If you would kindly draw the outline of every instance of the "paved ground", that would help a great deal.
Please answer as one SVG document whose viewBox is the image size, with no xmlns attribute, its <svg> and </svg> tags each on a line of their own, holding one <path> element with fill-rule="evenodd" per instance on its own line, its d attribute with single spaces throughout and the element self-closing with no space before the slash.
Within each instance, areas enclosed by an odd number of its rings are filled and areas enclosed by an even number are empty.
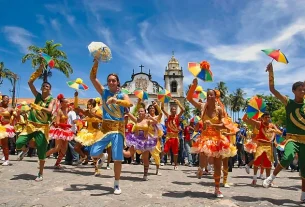
<svg viewBox="0 0 305 207">
<path fill-rule="evenodd" d="M 180 166 L 178 171 L 174 171 L 172 166 L 163 166 L 161 170 L 163 176 L 158 176 L 151 174 L 148 181 L 142 181 L 142 177 L 143 167 L 139 165 L 123 165 L 123 170 L 121 182 L 122 194 L 118 196 L 112 194 L 113 190 L 113 170 L 102 169 L 102 177 L 93 177 L 93 169 L 91 165 L 78 167 L 68 166 L 62 171 L 54 170 L 51 166 L 55 163 L 55 159 L 47 159 L 46 168 L 44 175 L 44 181 L 38 183 L 34 181 L 37 171 L 37 158 L 25 158 L 22 162 L 10 161 L 14 165 L 5 167 L 0 166 L 0 206 L 52 206 L 56 207 L 65 206 L 151 206 L 173 206 L 177 207 L 184 206 L 275 206 L 279 205 L 286 206 L 300 206 L 300 180 L 298 174 L 286 171 L 281 173 L 281 177 L 276 180 L 277 188 L 266 189 L 261 186 L 262 181 L 258 181 L 259 186 L 254 188 L 249 185 L 251 182 L 251 176 L 246 174 L 244 169 L 240 169 L 234 168 L 230 176 L 230 182 L 235 184 L 231 188 L 221 189 L 225 197 L 222 199 L 217 199 L 213 197 L 214 186 L 212 176 L 208 176 L 198 180 L 195 175 L 196 168 L 192 168 Z M 151 165 L 150 173 L 155 171 L 155 166 Z M 16 160 L 16 156 L 11 156 L 11 160 Z"/>
</svg>

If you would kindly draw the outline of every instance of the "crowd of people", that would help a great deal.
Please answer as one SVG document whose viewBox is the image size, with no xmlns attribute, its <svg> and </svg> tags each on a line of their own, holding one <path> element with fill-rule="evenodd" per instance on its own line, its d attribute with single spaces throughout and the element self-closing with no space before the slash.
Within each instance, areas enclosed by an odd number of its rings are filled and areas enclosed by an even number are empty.
<svg viewBox="0 0 305 207">
<path fill-rule="evenodd" d="M 228 115 L 220 99 L 220 92 L 216 90 L 208 90 L 206 100 L 197 100 L 192 97 L 199 82 L 194 79 L 186 98 L 193 106 L 201 111 L 199 120 L 192 119 L 186 122 L 183 117 L 184 111 L 183 105 L 177 100 L 172 100 L 176 103 L 166 110 L 164 104 L 154 101 L 147 107 L 140 98 L 137 103 L 132 103 L 127 95 L 121 91 L 119 77 L 115 74 L 109 74 L 107 78 L 107 89 L 98 81 L 97 76 L 99 62 L 96 56 L 90 74 L 90 79 L 100 97 L 88 100 L 86 109 L 78 106 L 78 93 L 75 91 L 75 100 L 71 104 L 61 93 L 54 99 L 51 95 L 52 85 L 48 82 L 43 82 L 40 93 L 33 84 L 43 71 L 43 65 L 33 73 L 28 82 L 29 87 L 35 98 L 34 103 L 30 103 L 30 110 L 14 109 L 9 106 L 9 97 L 3 94 L 0 106 L 1 123 L 0 128 L 0 140 L 4 157 L 2 166 L 9 165 L 9 154 L 18 153 L 18 160 L 22 160 L 26 155 L 31 156 L 37 153 L 39 172 L 36 181 L 43 181 L 43 172 L 46 158 L 52 156 L 56 157 L 55 168 L 62 169 L 62 159 L 65 158 L 65 164 L 75 165 L 92 163 L 94 170 L 93 174 L 99 177 L 101 166 L 107 161 L 107 169 L 110 169 L 110 162 L 114 162 L 114 194 L 121 194 L 120 181 L 122 163 L 128 163 L 143 164 L 143 181 L 148 180 L 149 166 L 153 158 L 156 168 L 155 174 L 161 176 L 159 169 L 163 164 L 171 163 L 176 171 L 179 165 L 198 166 L 197 175 L 199 179 L 204 175 L 213 173 L 215 188 L 215 196 L 219 198 L 223 197 L 219 186 L 229 187 L 228 176 L 236 162 L 238 167 L 244 167 L 248 175 L 252 166 L 254 172 L 252 186 L 257 184 L 257 173 L 260 168 L 260 177 L 264 178 L 263 187 L 273 187 L 276 176 L 282 169 L 289 168 L 299 171 L 302 178 L 302 189 L 301 200 L 305 203 L 305 130 L 304 121 L 305 113 L 303 101 L 305 86 L 303 82 L 296 82 L 292 87 L 295 99 L 289 99 L 278 92 L 274 86 L 274 79 L 272 63 L 266 67 L 269 74 L 269 86 L 272 94 L 286 105 L 287 123 L 285 129 L 271 123 L 271 116 L 267 111 L 257 120 L 251 119 L 246 115 L 239 122 L 234 122 Z M 275 142 L 276 136 L 285 136 L 284 150 L 278 150 Z M 262 177 L 265 170 L 267 177 Z M 276 168 L 271 174 L 272 166 Z M 135 104 L 134 110 L 129 109 Z M 161 122 L 163 115 L 165 122 Z"/>
</svg>

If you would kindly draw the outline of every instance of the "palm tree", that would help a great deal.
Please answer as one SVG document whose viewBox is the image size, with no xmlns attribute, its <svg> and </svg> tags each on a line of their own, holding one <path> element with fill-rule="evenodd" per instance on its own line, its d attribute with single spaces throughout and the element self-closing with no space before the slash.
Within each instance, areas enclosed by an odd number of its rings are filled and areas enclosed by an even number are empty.
<svg viewBox="0 0 305 207">
<path fill-rule="evenodd" d="M 235 92 L 233 93 L 234 98 L 233 98 L 234 100 L 233 101 L 235 110 L 238 114 L 238 119 L 239 117 L 239 113 L 243 108 L 245 104 L 244 94 L 245 95 L 247 94 L 245 93 L 244 92 L 241 88 L 237 88 Z"/>
<path fill-rule="evenodd" d="M 3 62 L 0 62 L 0 85 L 3 84 L 3 80 L 6 78 L 10 80 L 15 76 L 17 75 L 10 70 L 11 69 L 5 68 L 5 67 Z"/>
<path fill-rule="evenodd" d="M 31 52 L 27 54 L 22 58 L 22 63 L 24 63 L 28 60 L 31 60 L 32 66 L 34 69 L 38 69 L 39 65 L 42 64 L 46 65 L 46 67 L 40 78 L 42 78 L 44 82 L 48 81 L 48 77 L 52 77 L 52 73 L 51 68 L 48 67 L 45 60 L 41 58 L 40 53 L 44 53 L 50 56 L 54 60 L 55 64 L 54 69 L 56 69 L 64 73 L 67 78 L 73 73 L 73 70 L 70 64 L 66 61 L 67 57 L 66 53 L 57 48 L 63 46 L 59 43 L 53 43 L 54 41 L 52 40 L 50 41 L 46 41 L 45 45 L 42 49 L 34 45 L 29 46 L 28 49 Z"/>
</svg>

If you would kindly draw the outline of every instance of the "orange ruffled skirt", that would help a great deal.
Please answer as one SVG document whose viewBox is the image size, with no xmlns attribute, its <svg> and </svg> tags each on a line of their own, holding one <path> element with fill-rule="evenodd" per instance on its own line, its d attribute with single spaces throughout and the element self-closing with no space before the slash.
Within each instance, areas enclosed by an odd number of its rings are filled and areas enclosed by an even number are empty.
<svg viewBox="0 0 305 207">
<path fill-rule="evenodd" d="M 232 148 L 232 146 L 229 141 L 225 136 L 221 135 L 220 131 L 218 131 L 211 127 L 207 127 L 207 129 L 202 131 L 201 135 L 202 136 L 198 137 L 197 141 L 193 143 L 191 150 L 192 153 L 199 153 L 203 152 L 206 156 L 219 158 L 220 157 L 229 157 L 233 156 L 234 152 L 236 155 L 236 149 Z"/>
<path fill-rule="evenodd" d="M 244 145 L 244 150 L 249 153 L 255 153 L 257 149 L 257 144 L 255 142 L 251 141 L 250 141 L 245 144 Z"/>
</svg>

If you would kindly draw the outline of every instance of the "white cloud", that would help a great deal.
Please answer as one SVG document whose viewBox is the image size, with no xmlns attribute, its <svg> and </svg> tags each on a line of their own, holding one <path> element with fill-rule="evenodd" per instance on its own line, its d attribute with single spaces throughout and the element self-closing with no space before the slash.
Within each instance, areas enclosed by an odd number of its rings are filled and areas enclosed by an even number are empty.
<svg viewBox="0 0 305 207">
<path fill-rule="evenodd" d="M 16 45 L 21 53 L 26 53 L 28 52 L 27 48 L 32 44 L 31 38 L 35 37 L 32 33 L 21 27 L 11 26 L 6 26 L 3 28 L 3 32 L 5 35 L 6 39 Z"/>
<path fill-rule="evenodd" d="M 105 10 L 116 12 L 120 12 L 122 9 L 122 7 L 119 1 L 106 1 L 94 0 L 86 1 L 88 0 L 83 0 L 83 3 L 85 7 L 88 11 L 88 13 L 92 14 L 96 19 L 98 21 L 100 21 L 102 12 Z"/>
<path fill-rule="evenodd" d="M 113 46 L 113 41 L 111 31 L 107 28 L 98 28 L 96 31 L 98 35 L 102 37 L 104 40 L 105 38 L 105 44 L 109 46 L 109 47 Z"/>
<path fill-rule="evenodd" d="M 50 22 L 53 29 L 58 32 L 60 31 L 60 26 L 61 28 L 60 24 L 57 19 L 51 19 Z"/>
<path fill-rule="evenodd" d="M 38 23 L 44 26 L 47 24 L 45 19 L 43 15 L 38 15 L 40 14 L 36 15 L 37 21 Z"/>
</svg>

